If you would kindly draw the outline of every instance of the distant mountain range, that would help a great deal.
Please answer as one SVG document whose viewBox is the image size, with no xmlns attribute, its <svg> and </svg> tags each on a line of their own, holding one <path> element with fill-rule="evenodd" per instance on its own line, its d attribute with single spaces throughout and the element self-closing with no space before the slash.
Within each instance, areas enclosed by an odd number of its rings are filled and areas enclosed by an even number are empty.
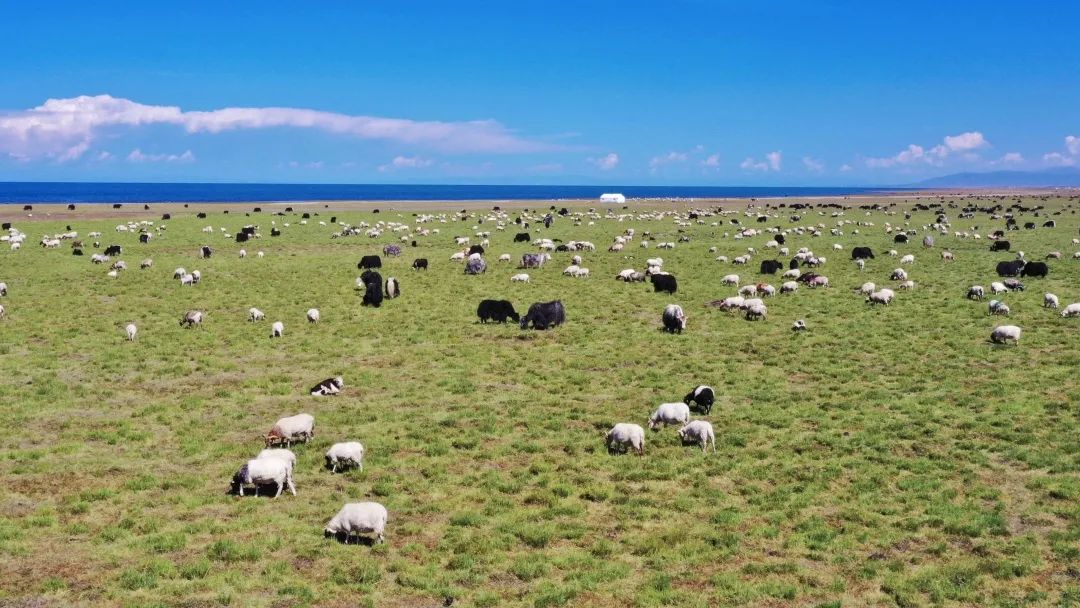
<svg viewBox="0 0 1080 608">
<path fill-rule="evenodd" d="M 1039 171 L 998 171 L 977 173 L 973 172 L 953 174 L 921 181 L 911 186 L 919 188 L 1010 187 L 1080 187 L 1080 167 L 1061 167 Z"/>
</svg>

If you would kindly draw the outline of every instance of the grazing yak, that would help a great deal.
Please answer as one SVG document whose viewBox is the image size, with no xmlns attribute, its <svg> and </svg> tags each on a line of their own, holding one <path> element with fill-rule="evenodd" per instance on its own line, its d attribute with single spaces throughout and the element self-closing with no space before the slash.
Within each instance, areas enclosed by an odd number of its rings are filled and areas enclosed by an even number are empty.
<svg viewBox="0 0 1080 608">
<path fill-rule="evenodd" d="M 106 256 L 118 256 L 122 254 L 122 247 L 118 245 L 110 245 L 105 249 L 104 254 Z"/>
<path fill-rule="evenodd" d="M 383 300 L 383 296 L 382 287 L 379 282 L 366 283 L 365 292 L 362 299 L 362 305 L 365 306 L 380 307 Z"/>
<path fill-rule="evenodd" d="M 1007 261 L 999 262 L 996 267 L 996 271 L 999 277 L 1014 277 L 1020 275 L 1026 265 L 1024 261 L 1020 260 L 1015 260 L 1013 261 Z"/>
<path fill-rule="evenodd" d="M 1048 273 L 1048 268 L 1047 264 L 1043 262 L 1033 261 L 1024 265 L 1020 273 L 1020 277 L 1036 277 L 1045 278 Z"/>
<path fill-rule="evenodd" d="M 381 258 L 377 255 L 364 255 L 358 264 L 357 268 L 360 269 L 369 269 L 368 270 L 382 267 Z"/>
<path fill-rule="evenodd" d="M 772 275 L 783 269 L 783 263 L 777 260 L 763 260 L 760 264 L 759 273 Z"/>
<path fill-rule="evenodd" d="M 686 327 L 687 317 L 681 306 L 674 304 L 670 304 L 665 307 L 662 317 L 663 330 L 669 333 L 681 333 Z"/>
<path fill-rule="evenodd" d="M 512 319 L 515 323 L 520 321 L 520 316 L 515 310 L 511 302 L 504 300 L 498 300 L 486 299 L 481 301 L 477 309 L 477 315 L 481 323 L 486 323 L 492 321 L 499 323 L 506 323 L 508 319 Z"/>
<path fill-rule="evenodd" d="M 851 258 L 853 260 L 864 259 L 874 259 L 874 255 L 870 247 L 855 247 L 852 249 Z"/>
<path fill-rule="evenodd" d="M 530 234 L 526 232 L 522 233 L 517 233 L 513 240 L 514 243 L 525 242 L 530 242 L 531 238 Z"/>
<path fill-rule="evenodd" d="M 1009 241 L 1005 240 L 998 240 L 991 243 L 990 247 L 990 251 L 993 252 L 1006 251 L 1006 252 L 1010 251 L 1011 245 Z"/>
<path fill-rule="evenodd" d="M 677 293 L 677 281 L 675 275 L 659 275 L 655 274 L 650 276 L 650 280 L 654 288 L 654 292 L 665 292 L 671 294 Z"/>
<path fill-rule="evenodd" d="M 560 300 L 546 302 L 538 302 L 531 305 L 528 310 L 526 315 L 521 318 L 519 324 L 521 329 L 528 329 L 531 323 L 533 328 L 537 330 L 543 330 L 556 327 L 565 322 L 565 309 Z"/>
<path fill-rule="evenodd" d="M 904 244 L 909 242 L 909 240 L 906 234 L 901 233 L 894 236 L 894 243 Z"/>
<path fill-rule="evenodd" d="M 698 410 L 707 416 L 710 412 L 715 400 L 715 395 L 714 391 L 710 386 L 704 385 L 700 385 L 696 387 L 684 397 L 683 402 L 689 406 L 692 403 L 697 406 Z"/>
<path fill-rule="evenodd" d="M 428 260 L 425 258 L 418 258 L 413 261 L 412 265 L 412 269 L 417 270 L 428 270 Z"/>
<path fill-rule="evenodd" d="M 470 247 L 467 252 L 467 255 L 472 256 L 470 255 L 477 254 L 482 255 L 486 252 L 483 246 L 479 244 L 475 244 Z"/>
</svg>

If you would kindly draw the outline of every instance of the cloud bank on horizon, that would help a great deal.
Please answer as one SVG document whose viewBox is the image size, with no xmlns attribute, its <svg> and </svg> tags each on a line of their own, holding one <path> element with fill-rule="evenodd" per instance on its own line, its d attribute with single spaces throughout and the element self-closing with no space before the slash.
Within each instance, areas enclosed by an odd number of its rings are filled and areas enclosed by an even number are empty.
<svg viewBox="0 0 1080 608">
<path fill-rule="evenodd" d="M 226 107 L 209 111 L 184 110 L 177 106 L 145 104 L 111 95 L 80 96 L 69 98 L 54 98 L 27 110 L 0 112 L 0 155 L 21 164 L 50 163 L 55 165 L 110 162 L 121 159 L 136 164 L 194 165 L 200 156 L 189 147 L 182 152 L 148 152 L 137 146 L 128 153 L 104 150 L 118 131 L 145 131 L 156 126 L 172 127 L 187 135 L 216 135 L 230 132 L 287 129 L 315 131 L 352 140 L 363 140 L 400 148 L 420 149 L 428 153 L 396 153 L 389 159 L 371 165 L 376 174 L 407 172 L 413 175 L 439 170 L 444 175 L 475 173 L 477 169 L 432 158 L 430 154 L 488 156 L 538 155 L 557 156 L 532 163 L 525 173 L 550 175 L 568 172 L 568 166 L 602 175 L 667 177 L 716 175 L 725 168 L 747 175 L 775 175 L 787 171 L 814 177 L 828 174 L 829 164 L 812 150 L 806 151 L 793 169 L 785 168 L 781 150 L 725 163 L 723 155 L 700 144 L 657 154 L 631 167 L 618 151 L 584 156 L 586 150 L 598 151 L 609 146 L 570 146 L 521 135 L 495 120 L 439 121 L 348 114 L 292 107 Z M 932 169 L 959 168 L 970 169 L 1068 167 L 1080 165 L 1080 136 L 1066 135 L 1063 148 L 1041 154 L 1041 164 L 1013 151 L 987 156 L 994 146 L 980 130 L 944 136 L 939 143 L 927 146 L 912 143 L 890 156 L 866 156 L 856 153 L 835 163 L 833 175 L 845 175 L 857 170 L 872 175 L 906 176 Z M 293 169 L 324 170 L 329 164 L 322 160 L 280 161 L 279 165 Z M 490 159 L 476 165 L 486 171 L 495 165 Z M 358 164 L 350 161 L 339 166 L 353 169 Z M 736 158 L 743 156 L 735 151 L 723 151 Z"/>
</svg>

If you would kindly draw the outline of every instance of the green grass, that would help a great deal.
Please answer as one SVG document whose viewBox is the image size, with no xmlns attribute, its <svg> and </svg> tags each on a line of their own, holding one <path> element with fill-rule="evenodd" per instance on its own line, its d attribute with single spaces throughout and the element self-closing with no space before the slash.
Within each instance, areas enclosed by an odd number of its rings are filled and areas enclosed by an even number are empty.
<svg viewBox="0 0 1080 608">
<path fill-rule="evenodd" d="M 1080 300 L 1080 262 L 1071 258 L 1079 224 L 1073 200 L 1053 229 L 1011 232 L 1008 238 L 1033 259 L 1061 250 L 1048 279 L 1027 279 L 1028 291 L 1004 296 L 1024 334 L 1019 347 L 989 345 L 991 327 L 1005 322 L 962 296 L 969 285 L 996 281 L 988 241 L 938 236 L 935 250 L 893 245 L 882 226 L 905 219 L 851 209 L 842 219 L 875 223 L 840 237 L 789 236 L 788 247 L 808 246 L 830 259 L 822 270 L 834 287 L 768 299 L 769 320 L 752 323 L 704 305 L 735 292 L 718 281 L 731 271 L 756 282 L 759 253 L 748 268 L 713 261 L 764 245 L 767 235 L 734 241 L 731 225 L 694 224 L 674 251 L 641 250 L 635 240 L 619 255 L 603 250 L 627 226 L 671 242 L 680 236 L 671 220 L 558 219 L 546 237 L 594 241 L 601 251 L 583 254 L 591 279 L 562 277 L 571 254 L 560 254 L 527 285 L 508 282 L 526 245 L 510 243 L 517 227 L 450 219 L 381 270 L 401 280 L 404 297 L 366 310 L 354 288 L 357 261 L 396 237 L 329 239 L 331 228 L 289 217 L 179 214 L 149 246 L 114 231 L 115 221 L 15 222 L 32 241 L 18 253 L 0 249 L 0 279 L 10 286 L 0 327 L 0 402 L 8 429 L 0 440 L 0 602 L 141 606 L 433 606 L 452 596 L 461 606 L 1080 606 L 1080 435 L 1078 429 L 1080 322 L 1041 308 L 1043 291 L 1057 293 L 1063 305 Z M 317 439 L 297 450 L 297 497 L 239 499 L 225 494 L 233 471 L 262 447 L 259 439 L 277 418 L 302 411 L 317 416 Z M 713 385 L 719 397 L 709 418 L 717 431 L 717 454 L 678 444 L 674 428 L 648 434 L 645 457 L 608 455 L 602 436 L 615 421 L 643 422 L 658 402 L 677 400 L 699 382 Z M 323 538 L 322 527 L 344 502 L 377 499 L 391 512 L 386 545 L 347 545 Z M 561 298 L 569 316 L 565 326 L 543 333 L 475 323 L 475 305 L 486 297 L 509 298 L 522 313 L 530 302 Z M 68 224 L 123 246 L 130 270 L 111 280 L 102 266 L 33 243 Z M 868 279 L 883 286 L 898 261 L 883 254 L 891 247 L 918 257 L 910 273 L 919 286 L 887 307 L 868 307 L 852 290 Z M 454 237 L 478 230 L 492 231 L 488 274 L 468 278 L 450 261 Z M 611 278 L 657 255 L 680 281 L 674 297 Z M 365 469 L 332 476 L 322 465 L 327 446 L 358 439 L 367 449 Z M 260 223 L 264 239 L 245 244 L 246 260 L 215 228 L 234 230 L 248 221 Z M 660 333 L 660 312 L 675 301 L 691 316 L 682 336 Z M 343 396 L 319 399 L 306 396 L 308 386 L 339 373 L 348 384 Z M 412 213 L 337 212 L 344 222 L 413 221 Z M 854 245 L 870 245 L 878 254 L 862 274 L 847 260 Z M 175 266 L 202 270 L 203 284 L 183 289 L 171 277 Z M 207 312 L 203 328 L 183 330 L 177 322 L 189 308 Z M 955 219 L 953 229 L 989 232 L 1001 222 Z M 799 225 L 837 223 L 831 211 L 807 213 Z M 279 238 L 269 238 L 271 219 L 292 223 Z M 194 258 L 204 241 L 218 249 L 209 261 Z M 413 257 L 430 258 L 429 272 L 409 270 Z M 251 305 L 267 313 L 265 323 L 246 322 Z M 284 321 L 285 338 L 270 340 L 269 324 Z M 139 340 L 126 343 L 123 325 L 138 324 Z M 303 320 L 310 306 L 323 312 L 319 326 Z M 910 224 L 921 228 L 934 214 L 917 211 Z M 788 327 L 804 318 L 811 330 L 794 336 Z M 793 227 L 786 209 L 768 226 Z M 1058 210 L 1071 201 L 1028 199 Z M 957 254 L 955 264 L 939 260 L 944 247 Z M 137 269 L 144 257 L 154 258 L 153 270 Z"/>
</svg>

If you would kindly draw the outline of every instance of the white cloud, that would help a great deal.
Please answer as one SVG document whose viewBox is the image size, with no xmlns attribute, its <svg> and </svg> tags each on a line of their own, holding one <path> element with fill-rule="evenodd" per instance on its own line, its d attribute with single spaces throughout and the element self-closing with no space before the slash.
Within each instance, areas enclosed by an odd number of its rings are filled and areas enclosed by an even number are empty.
<svg viewBox="0 0 1080 608">
<path fill-rule="evenodd" d="M 601 170 L 611 170 L 617 167 L 620 161 L 619 155 L 615 153 L 610 153 L 606 155 L 598 158 L 589 157 L 586 161 L 595 165 Z"/>
<path fill-rule="evenodd" d="M 842 172 L 849 172 L 853 170 L 852 166 L 848 164 L 843 164 L 840 168 L 841 173 Z"/>
<path fill-rule="evenodd" d="M 388 172 L 401 169 L 413 169 L 430 167 L 433 163 L 431 159 L 425 159 L 418 156 L 410 157 L 400 156 L 396 156 L 390 163 L 382 165 L 378 167 L 378 172 Z"/>
<path fill-rule="evenodd" d="M 765 159 L 760 161 L 750 157 L 746 158 L 740 165 L 743 170 L 765 171 L 780 171 L 782 164 L 782 153 L 779 151 L 774 151 L 765 155 Z"/>
<path fill-rule="evenodd" d="M 149 125 L 175 125 L 190 133 L 217 133 L 233 130 L 289 127 L 311 129 L 362 139 L 383 140 L 424 146 L 450 152 L 524 153 L 558 149 L 555 145 L 528 140 L 520 137 L 496 121 L 488 120 L 453 122 L 426 121 L 344 114 L 297 108 L 263 107 L 230 107 L 209 111 L 184 111 L 180 107 L 148 105 L 106 95 L 47 100 L 43 105 L 23 111 L 0 113 L 0 152 L 16 158 L 49 158 L 64 162 L 80 158 L 104 130 L 121 127 L 133 128 Z"/>
<path fill-rule="evenodd" d="M 935 166 L 941 166 L 946 158 L 953 154 L 962 152 L 961 158 L 970 161 L 978 160 L 979 156 L 969 151 L 991 145 L 980 132 L 967 132 L 952 136 L 945 136 L 942 144 L 935 145 L 928 150 L 916 144 L 909 144 L 907 148 L 893 156 L 889 157 L 867 158 L 865 162 L 866 166 L 872 168 L 887 168 L 920 164 L 927 164 Z"/>
<path fill-rule="evenodd" d="M 1016 152 L 1010 152 L 1005 154 L 1001 157 L 1000 162 L 1006 164 L 1018 164 L 1024 162 L 1024 158 L 1020 153 Z"/>
<path fill-rule="evenodd" d="M 820 173 L 824 171 L 825 165 L 823 161 L 807 156 L 802 158 L 802 163 L 807 170 L 816 173 Z"/>
<path fill-rule="evenodd" d="M 703 167 L 716 168 L 720 166 L 720 155 L 717 153 L 715 153 L 710 155 L 700 163 Z"/>
<path fill-rule="evenodd" d="M 294 161 L 290 161 L 288 164 L 289 167 L 295 169 L 303 168 L 306 169 L 322 169 L 325 165 L 324 161 L 312 161 L 306 162 Z"/>
<path fill-rule="evenodd" d="M 99 162 L 103 162 L 111 160 L 113 158 L 113 154 L 107 151 L 102 150 L 98 152 L 99 153 L 94 156 L 94 160 Z"/>
<path fill-rule="evenodd" d="M 1071 155 L 1080 156 L 1080 137 L 1070 135 L 1065 138 L 1066 147 Z"/>
<path fill-rule="evenodd" d="M 967 132 L 953 136 L 946 136 L 944 139 L 945 146 L 951 151 L 965 151 L 972 150 L 989 145 L 981 132 Z"/>
<path fill-rule="evenodd" d="M 140 149 L 136 148 L 126 157 L 129 162 L 139 163 L 148 162 L 186 163 L 195 161 L 195 157 L 191 150 L 187 150 L 181 154 L 145 154 Z"/>
<path fill-rule="evenodd" d="M 686 162 L 688 159 L 688 153 L 672 151 L 665 155 L 653 157 L 649 162 L 650 169 L 655 170 L 665 165 Z"/>
<path fill-rule="evenodd" d="M 1072 166 L 1076 165 L 1076 159 L 1068 156 L 1063 155 L 1057 152 L 1054 152 L 1043 155 L 1043 161 L 1049 165 L 1058 166 Z"/>
</svg>

